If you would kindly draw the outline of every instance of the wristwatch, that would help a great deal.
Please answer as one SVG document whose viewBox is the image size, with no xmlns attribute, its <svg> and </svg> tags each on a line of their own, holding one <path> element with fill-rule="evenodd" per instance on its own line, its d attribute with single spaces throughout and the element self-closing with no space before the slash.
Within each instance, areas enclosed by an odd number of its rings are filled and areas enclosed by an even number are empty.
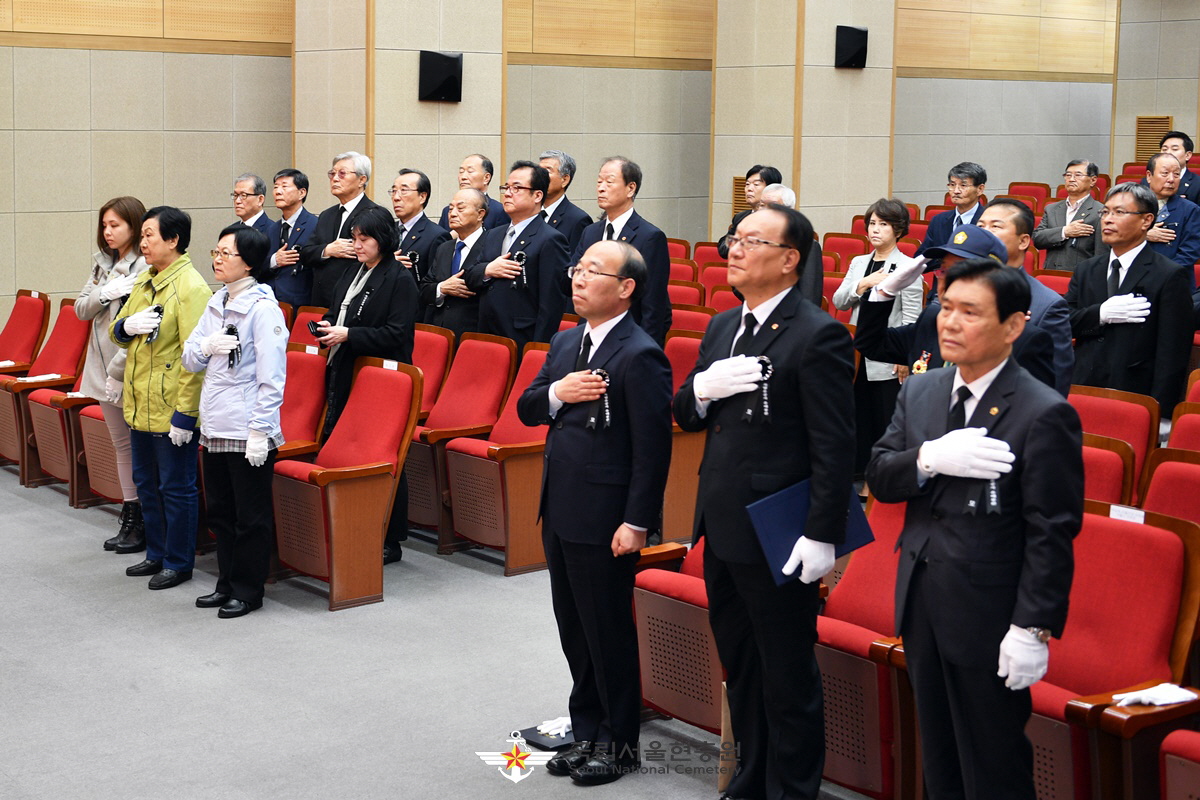
<svg viewBox="0 0 1200 800">
<path fill-rule="evenodd" d="M 1024 629 L 1042 643 L 1047 643 L 1051 637 L 1051 632 L 1048 628 L 1034 627 L 1028 627 Z"/>
</svg>

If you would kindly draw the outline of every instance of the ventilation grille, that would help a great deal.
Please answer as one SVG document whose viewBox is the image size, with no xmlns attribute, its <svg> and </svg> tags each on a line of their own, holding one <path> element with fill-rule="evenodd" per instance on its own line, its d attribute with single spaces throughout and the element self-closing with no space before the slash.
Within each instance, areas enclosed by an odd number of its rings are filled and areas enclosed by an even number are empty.
<svg viewBox="0 0 1200 800">
<path fill-rule="evenodd" d="M 732 208 L 735 215 L 744 211 L 749 210 L 750 207 L 746 200 L 744 190 L 746 179 L 740 176 L 733 177 L 732 198 Z"/>
<path fill-rule="evenodd" d="M 1160 151 L 1160 142 L 1163 136 L 1173 128 L 1173 116 L 1169 115 L 1162 116 L 1137 116 L 1136 121 L 1135 161 L 1144 162 Z"/>
</svg>

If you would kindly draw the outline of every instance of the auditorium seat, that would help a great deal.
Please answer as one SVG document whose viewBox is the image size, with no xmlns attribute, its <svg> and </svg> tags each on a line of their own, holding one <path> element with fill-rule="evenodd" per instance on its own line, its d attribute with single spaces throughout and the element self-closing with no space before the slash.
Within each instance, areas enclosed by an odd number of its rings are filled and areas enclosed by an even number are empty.
<svg viewBox="0 0 1200 800">
<path fill-rule="evenodd" d="M 1157 444 L 1159 421 L 1159 410 L 1157 402 L 1149 396 L 1116 390 L 1087 386 L 1071 385 L 1068 400 L 1080 415 L 1083 431 L 1116 438 L 1128 442 L 1134 450 L 1134 475 L 1140 476 L 1147 457 Z"/>
<path fill-rule="evenodd" d="M 30 428 L 34 439 L 37 443 L 40 468 L 48 476 L 29 485 L 39 485 L 56 480 L 67 484 L 69 504 L 76 509 L 100 503 L 87 486 L 86 476 L 78 474 L 83 467 L 82 451 L 78 431 L 78 412 L 72 414 L 54 401 L 74 401 L 80 406 L 95 403 L 95 399 L 79 397 L 69 398 L 64 391 L 52 389 L 35 389 L 29 393 L 28 401 Z M 78 392 L 82 376 L 78 376 L 71 391 Z"/>
<path fill-rule="evenodd" d="M 1140 490 L 1140 507 L 1146 510 L 1192 521 L 1200 525 L 1200 452 L 1173 448 L 1159 448 L 1152 453 L 1148 459 Z"/>
<path fill-rule="evenodd" d="M 86 471 L 89 489 L 96 497 L 119 503 L 123 500 L 123 491 L 117 469 L 116 452 L 99 404 L 91 403 L 78 408 L 78 418 L 81 441 L 82 456 L 86 465 Z M 60 401 L 64 409 L 71 409 L 73 403 L 69 399 Z"/>
<path fill-rule="evenodd" d="M 317 342 L 308 329 L 309 322 L 319 322 L 329 310 L 322 307 L 303 306 L 295 310 L 295 317 L 290 329 L 289 343 L 305 344 L 317 346 Z M 328 356 L 328 350 L 323 348 L 322 354 Z"/>
<path fill-rule="evenodd" d="M 731 287 L 727 285 L 716 285 L 712 290 L 708 300 L 708 305 L 719 313 L 734 308 L 741 306 L 743 301 L 736 295 Z"/>
<path fill-rule="evenodd" d="M 542 481 L 544 446 L 549 426 L 525 426 L 517 416 L 517 401 L 532 382 L 545 362 L 549 349 L 549 344 L 534 342 L 527 344 L 514 382 L 500 416 L 486 438 L 459 437 L 445 442 L 445 459 L 453 532 L 462 539 L 504 552 L 504 575 L 509 576 L 545 568 L 545 559 L 538 522 Z"/>
<path fill-rule="evenodd" d="M 911 258 L 916 256 L 916 251 L 921 244 L 921 240 L 911 236 L 907 236 L 898 240 L 897 246 L 904 255 Z"/>
<path fill-rule="evenodd" d="M 1061 295 L 1065 295 L 1067 291 L 1073 272 L 1064 270 L 1055 270 L 1035 269 L 1031 274 L 1037 280 L 1044 285 Z"/>
<path fill-rule="evenodd" d="M 826 233 L 822 241 L 822 252 L 835 253 L 839 255 L 841 263 L 847 270 L 852 259 L 858 256 L 868 254 L 871 250 L 871 245 L 865 236 L 847 233 Z"/>
<path fill-rule="evenodd" d="M 914 238 L 919 241 L 923 241 L 927 233 L 928 227 L 928 222 L 917 220 L 910 221 L 909 229 L 907 233 L 907 237 Z"/>
<path fill-rule="evenodd" d="M 1163 740 L 1160 751 L 1161 800 L 1196 800 L 1200 795 L 1200 732 L 1192 730 L 1177 730 L 1166 736 Z"/>
<path fill-rule="evenodd" d="M 277 459 L 294 459 L 302 455 L 314 453 L 319 449 L 326 413 L 326 358 L 317 354 L 317 346 L 311 345 L 288 344 L 286 358 L 286 376 L 280 415 L 284 443 L 278 450 Z"/>
<path fill-rule="evenodd" d="M 1183 402 L 1177 404 L 1173 413 L 1172 427 L 1168 441 L 1168 446 L 1172 448 L 1200 451 L 1200 402 Z"/>
<path fill-rule="evenodd" d="M 938 205 L 929 205 L 925 207 L 924 219 L 927 223 L 933 219 L 936 215 L 945 211 L 951 211 L 955 209 L 955 206 L 949 204 L 948 199 L 946 204 Z"/>
<path fill-rule="evenodd" d="M 915 221 L 921 218 L 921 208 L 918 204 L 912 203 L 904 203 L 905 206 L 908 211 L 909 215 L 910 224 Z"/>
<path fill-rule="evenodd" d="M 17 291 L 12 310 L 4 327 L 0 332 L 0 374 L 17 375 L 24 374 L 37 354 L 48 329 L 50 312 L 50 299 L 46 293 L 25 289 Z"/>
<path fill-rule="evenodd" d="M 728 267 L 723 263 L 719 264 L 715 264 L 705 265 L 700 272 L 699 282 L 704 286 L 706 293 L 710 293 L 715 286 L 720 285 L 728 285 Z"/>
<path fill-rule="evenodd" d="M 717 242 L 697 242 L 694 247 L 693 251 L 692 258 L 696 263 L 701 264 L 708 262 L 724 262 L 728 260 L 720 255 Z"/>
<path fill-rule="evenodd" d="M 844 272 L 845 270 L 841 269 L 841 260 L 840 255 L 833 253 L 828 253 L 822 252 L 822 263 L 824 272 Z"/>
<path fill-rule="evenodd" d="M 1025 255 L 1023 265 L 1025 272 L 1031 275 L 1038 269 L 1039 261 L 1039 252 L 1035 247 L 1030 247 L 1025 251 Z"/>
<path fill-rule="evenodd" d="M 833 296 L 846 276 L 838 273 L 825 273 L 822 278 L 822 295 L 827 301 L 826 309 L 831 316 L 840 322 L 849 322 L 854 309 L 839 310 L 833 303 Z"/>
<path fill-rule="evenodd" d="M 703 284 L 693 281 L 669 280 L 668 285 L 668 295 L 672 305 L 679 304 L 697 306 L 704 306 L 705 288 Z"/>
<path fill-rule="evenodd" d="M 1125 162 L 1122 166 L 1122 174 L 1135 174 L 1140 173 L 1144 174 L 1146 171 L 1146 165 L 1145 161 L 1135 161 L 1131 162 Z"/>
<path fill-rule="evenodd" d="M 713 308 L 702 306 L 672 305 L 672 315 L 671 330 L 694 331 L 702 333 L 706 331 L 711 319 L 717 313 Z"/>
<path fill-rule="evenodd" d="M 1090 433 L 1083 433 L 1084 498 L 1102 502 L 1127 505 L 1132 502 L 1132 494 L 1135 481 L 1133 448 L 1130 444 L 1122 440 Z"/>
<path fill-rule="evenodd" d="M 1025 196 L 1032 199 L 1031 210 L 1036 214 L 1044 213 L 1045 206 L 1051 199 L 1051 189 L 1048 184 L 1037 182 L 1010 182 L 1008 189 L 1009 196 Z"/>
<path fill-rule="evenodd" d="M 578 315 L 571 313 L 564 313 L 562 319 L 559 324 L 558 332 L 561 332 L 577 326 L 583 321 Z"/>
<path fill-rule="evenodd" d="M 694 516 L 699 480 L 699 468 L 703 453 L 705 432 L 685 432 L 673 421 L 672 452 L 663 504 L 663 541 L 691 541 L 694 525 Z M 668 332 L 664 345 L 664 351 L 670 363 L 672 374 L 672 396 L 676 393 L 696 364 L 703 334 L 699 332 L 675 330 Z"/>
<path fill-rule="evenodd" d="M 491 431 L 499 416 L 512 384 L 517 364 L 516 344 L 512 339 L 479 333 L 465 333 L 460 339 L 457 351 L 439 398 L 425 422 L 414 430 L 405 465 L 409 491 L 408 517 L 410 524 L 437 531 L 439 553 L 450 553 L 467 545 L 455 538 L 447 496 L 445 461 L 445 443 L 451 439 L 468 436 L 481 437 Z"/>
<path fill-rule="evenodd" d="M 278 304 L 283 315 L 285 323 L 285 326 L 290 332 L 295 314 L 295 310 L 291 304 L 283 301 L 278 301 Z"/>
<path fill-rule="evenodd" d="M 1112 184 L 1111 177 L 1106 173 L 1100 173 L 1097 177 L 1097 181 L 1095 189 L 1098 193 L 1097 200 L 1103 203 L 1103 200 Z"/>
<path fill-rule="evenodd" d="M 421 372 L 410 365 L 380 359 L 360 358 L 355 362 L 355 374 L 349 398 L 333 432 L 311 463 L 288 459 L 275 462 L 273 492 L 279 558 L 285 566 L 329 583 L 329 611 L 383 601 L 382 552 L 385 532 L 396 493 L 397 478 L 414 430 L 421 392 Z"/>
<path fill-rule="evenodd" d="M 853 216 L 850 231 L 852 234 L 866 236 L 866 229 L 865 216 L 860 214 Z"/>
<path fill-rule="evenodd" d="M 695 281 L 698 277 L 698 269 L 694 261 L 686 260 L 682 260 L 672 259 L 669 267 L 670 271 L 669 278 L 673 280 Z"/>
<path fill-rule="evenodd" d="M 428 416 L 440 392 L 449 371 L 454 352 L 455 340 L 454 332 L 446 328 L 420 323 L 415 323 L 412 364 L 422 370 L 423 380 L 423 393 L 418 418 L 421 422 Z"/>
<path fill-rule="evenodd" d="M 667 237 L 668 255 L 672 258 L 690 258 L 691 252 L 691 246 L 690 242 L 684 239 Z"/>
</svg>

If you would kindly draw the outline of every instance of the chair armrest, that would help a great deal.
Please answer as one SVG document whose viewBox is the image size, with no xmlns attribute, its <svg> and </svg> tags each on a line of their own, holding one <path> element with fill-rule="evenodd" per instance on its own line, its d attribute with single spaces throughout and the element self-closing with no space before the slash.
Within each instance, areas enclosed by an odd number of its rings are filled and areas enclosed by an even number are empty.
<svg viewBox="0 0 1200 800">
<path fill-rule="evenodd" d="M 901 640 L 897 637 L 890 637 L 883 639 L 877 640 L 871 644 L 868 653 L 870 660 L 875 663 L 883 665 L 890 665 L 891 653 L 894 648 L 899 645 Z"/>
<path fill-rule="evenodd" d="M 1100 718 L 1105 709 L 1116 702 L 1112 696 L 1115 692 L 1110 692 L 1079 697 L 1069 700 L 1064 712 L 1065 718 L 1069 722 L 1090 728 L 1099 727 Z M 1154 680 L 1116 691 L 1119 692 L 1148 688 L 1158 684 Z"/>
<path fill-rule="evenodd" d="M 494 445 L 488 448 L 488 457 L 499 461 L 503 461 L 512 456 L 543 452 L 545 448 L 545 442 L 530 442 L 505 445 Z"/>
<path fill-rule="evenodd" d="M 1103 731 L 1125 739 L 1133 738 L 1138 732 L 1150 727 L 1162 725 L 1192 716 L 1200 713 L 1200 697 L 1194 700 L 1163 706 L 1149 706 L 1139 705 L 1122 707 L 1114 704 L 1104 707 L 1099 715 L 1099 726 Z"/>
<path fill-rule="evenodd" d="M 9 365 L 11 366 L 0 367 L 0 375 L 18 376 L 27 373 L 31 365 L 31 362 L 20 362 Z"/>
<path fill-rule="evenodd" d="M 677 572 L 688 551 L 687 547 L 678 543 L 666 543 L 642 548 L 636 568 L 639 570 L 652 567 L 671 570 Z"/>
<path fill-rule="evenodd" d="M 368 477 L 392 472 L 393 464 L 386 462 L 376 464 L 339 468 L 329 468 L 315 467 L 309 474 L 308 481 L 322 488 L 332 482 L 357 478 Z"/>
<path fill-rule="evenodd" d="M 298 440 L 286 442 L 277 449 L 277 459 L 294 459 L 298 456 L 318 452 L 320 448 L 320 444 L 314 441 Z"/>
<path fill-rule="evenodd" d="M 494 425 L 481 425 L 477 426 L 437 429 L 426 429 L 420 432 L 420 440 L 428 444 L 432 444 L 452 438 L 467 437 L 475 437 L 489 433 Z"/>
<path fill-rule="evenodd" d="M 97 404 L 99 400 L 89 397 L 69 397 L 65 393 L 51 398 L 50 403 L 54 406 L 66 410 L 84 407 Z"/>
<path fill-rule="evenodd" d="M 75 376 L 65 376 L 60 378 L 34 381 L 14 380 L 5 388 L 15 393 L 27 392 L 43 388 L 62 388 L 74 386 L 75 380 Z"/>
</svg>

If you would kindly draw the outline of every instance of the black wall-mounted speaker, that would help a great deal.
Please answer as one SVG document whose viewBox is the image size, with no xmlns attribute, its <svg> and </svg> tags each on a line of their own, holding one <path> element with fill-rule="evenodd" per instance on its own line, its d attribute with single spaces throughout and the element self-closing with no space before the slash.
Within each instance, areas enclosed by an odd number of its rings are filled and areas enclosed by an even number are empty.
<svg viewBox="0 0 1200 800">
<path fill-rule="evenodd" d="M 461 102 L 462 92 L 463 53 L 456 53 L 427 51 L 421 50 L 419 58 L 419 101 L 430 101 Z"/>
<path fill-rule="evenodd" d="M 868 32 L 866 28 L 837 25 L 836 30 L 835 57 L 834 66 L 838 68 L 855 68 L 860 69 L 866 66 L 868 39 Z"/>
</svg>

